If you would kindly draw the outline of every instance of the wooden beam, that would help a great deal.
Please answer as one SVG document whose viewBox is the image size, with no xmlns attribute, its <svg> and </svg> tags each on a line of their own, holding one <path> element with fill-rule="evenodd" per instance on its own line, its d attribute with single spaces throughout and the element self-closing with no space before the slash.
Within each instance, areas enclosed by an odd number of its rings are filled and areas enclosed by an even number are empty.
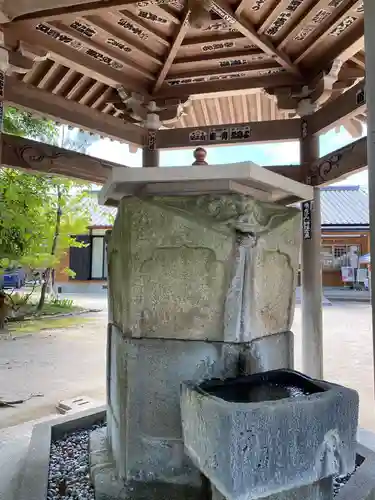
<svg viewBox="0 0 375 500">
<path fill-rule="evenodd" d="M 363 33 L 364 31 L 363 20 L 356 28 L 350 31 L 348 35 L 344 36 L 335 44 L 329 49 L 324 51 L 324 53 L 319 55 L 316 61 L 321 69 L 328 65 L 333 61 L 338 58 L 343 62 L 345 62 L 358 52 L 364 48 L 364 37 Z M 306 49 L 295 61 L 295 63 L 300 63 L 309 56 L 312 51 L 318 47 L 322 40 L 320 36 L 316 41 L 309 45 Z"/>
<path fill-rule="evenodd" d="M 124 66 L 124 70 L 129 69 L 137 73 L 138 78 L 142 79 L 144 78 L 153 81 L 155 76 L 149 71 L 144 68 L 124 55 L 119 53 L 108 44 L 105 48 L 105 54 L 115 60 L 119 61 Z M 69 26 L 65 25 L 60 21 L 55 21 L 48 24 L 55 28 L 61 32 L 65 33 L 78 41 L 83 45 L 100 53 L 103 52 L 103 47 L 100 42 L 94 39 L 89 39 L 77 32 Z"/>
<path fill-rule="evenodd" d="M 85 50 L 81 51 L 75 49 L 53 37 L 49 36 L 37 28 L 38 24 L 34 24 L 26 29 L 22 29 L 14 26 L 7 28 L 11 32 L 12 36 L 17 37 L 18 39 L 43 48 L 50 53 L 53 54 L 52 58 L 68 67 L 76 69 L 79 72 L 94 79 L 111 86 L 124 85 L 128 90 L 138 92 L 142 91 L 142 86 L 140 81 L 129 78 L 128 74 L 123 69 L 119 70 L 85 55 Z M 60 31 L 51 26 L 51 30 L 54 30 L 59 33 Z M 82 45 L 82 47 L 88 50 L 89 46 Z M 61 35 L 65 34 L 61 29 Z"/>
<path fill-rule="evenodd" d="M 367 167 L 367 137 L 364 137 L 352 143 L 321 158 L 313 164 L 309 174 L 313 186 L 323 186 L 343 179 L 346 177 Z"/>
<path fill-rule="evenodd" d="M 11 135 L 1 134 L 2 150 L 2 156 L 1 160 L 2 166 L 13 168 L 20 168 L 26 170 L 30 170 L 48 174 L 54 174 L 83 180 L 97 184 L 104 184 L 110 174 L 112 167 L 125 167 L 127 166 L 121 165 L 61 148 L 34 141 Z"/>
<path fill-rule="evenodd" d="M 235 11 L 235 17 L 239 18 L 242 14 L 242 13 L 245 9 L 247 5 L 248 3 L 249 5 L 249 0 L 241 0 L 240 3 Z"/>
<path fill-rule="evenodd" d="M 103 160 L 53 146 L 11 135 L 2 134 L 1 138 L 2 144 L 2 156 L 1 161 L 3 166 L 10 168 L 16 168 L 49 174 L 59 175 L 83 180 L 97 184 L 104 184 L 108 178 L 112 168 L 126 167 L 126 166 Z M 266 169 L 295 180 L 299 180 L 299 165 L 283 165 L 279 166 L 265 166 Z"/>
<path fill-rule="evenodd" d="M 244 144 L 258 142 L 269 142 L 294 140 L 299 139 L 301 126 L 299 118 L 290 120 L 281 120 L 258 122 L 233 124 L 205 127 L 194 127 L 182 129 L 182 128 L 158 131 L 157 138 L 157 147 L 161 149 L 194 148 L 200 146 L 235 144 Z M 242 138 L 237 137 L 233 133 L 234 129 L 244 129 L 249 126 L 249 135 Z M 219 139 L 213 139 L 213 132 L 225 129 L 227 134 L 227 140 Z M 194 138 L 194 132 L 196 133 Z"/>
<path fill-rule="evenodd" d="M 261 50 L 275 58 L 276 61 L 289 72 L 299 77 L 302 76 L 299 69 L 290 59 L 287 55 L 273 45 L 268 38 L 263 35 L 258 33 L 250 23 L 244 19 L 235 16 L 230 6 L 223 0 L 217 0 L 212 2 L 215 12 L 240 32 L 254 44 L 258 46 Z"/>
<path fill-rule="evenodd" d="M 112 9 L 120 10 L 127 7 L 129 5 L 137 3 L 133 0 L 114 0 L 90 1 L 83 3 L 76 4 L 70 0 L 67 1 L 65 6 L 54 7 L 41 9 L 32 12 L 24 13 L 15 17 L 12 24 L 28 20 L 36 21 L 40 22 L 57 19 L 64 17 L 67 15 L 74 16 L 93 14 Z"/>
<path fill-rule="evenodd" d="M 178 85 L 173 86 L 168 84 L 164 85 L 154 97 L 158 99 L 179 98 L 201 95 L 210 95 L 214 97 L 216 93 L 218 96 L 228 92 L 246 91 L 248 94 L 250 89 L 257 89 L 272 88 L 280 86 L 292 86 L 296 84 L 296 80 L 294 76 L 284 73 L 248 78 L 229 79 L 224 81 L 215 80 L 207 82 Z"/>
<path fill-rule="evenodd" d="M 366 108 L 366 102 L 361 99 L 361 97 L 365 96 L 365 81 L 361 80 L 360 82 L 344 93 L 335 99 L 329 101 L 316 112 L 309 117 L 311 134 L 323 133 L 339 125 L 343 124 L 347 119 L 363 113 Z"/>
<path fill-rule="evenodd" d="M 167 75 L 180 48 L 184 38 L 189 29 L 190 25 L 189 21 L 190 15 L 190 10 L 188 10 L 184 15 L 180 26 L 178 26 L 174 39 L 170 48 L 166 59 L 153 88 L 153 94 L 159 90 L 163 83 Z"/>
<path fill-rule="evenodd" d="M 278 165 L 276 166 L 265 166 L 264 168 L 288 178 L 296 181 L 300 181 L 301 179 L 301 166 L 299 165 Z"/>
<path fill-rule="evenodd" d="M 72 101 L 67 100 L 61 97 L 40 89 L 34 87 L 12 77 L 7 77 L 6 82 L 7 88 L 6 101 L 13 106 L 23 108 L 31 111 L 35 111 L 40 115 L 78 127 L 123 142 L 129 143 L 137 146 L 141 146 L 145 144 L 145 134 L 143 129 L 136 125 L 125 123 L 120 119 L 103 113 Z"/>
<path fill-rule="evenodd" d="M 177 79 L 206 77 L 210 77 L 213 75 L 227 75 L 240 73 L 247 73 L 248 78 L 252 75 L 257 76 L 259 72 L 276 71 L 279 69 L 279 65 L 272 61 L 258 61 L 242 65 L 240 67 L 236 66 L 225 66 L 218 69 L 214 68 L 200 68 L 189 71 L 185 71 L 177 74 L 174 68 L 170 73 L 169 78 L 173 79 Z"/>
</svg>

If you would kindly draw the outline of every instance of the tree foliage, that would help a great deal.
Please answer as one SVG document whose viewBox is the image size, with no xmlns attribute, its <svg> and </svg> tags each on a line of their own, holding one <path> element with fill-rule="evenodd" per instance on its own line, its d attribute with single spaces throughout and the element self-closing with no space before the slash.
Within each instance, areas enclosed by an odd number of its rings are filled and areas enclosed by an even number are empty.
<svg viewBox="0 0 375 500">
<path fill-rule="evenodd" d="M 58 134 L 58 127 L 53 121 L 37 118 L 30 113 L 18 110 L 12 107 L 7 107 L 4 117 L 4 123 L 3 128 L 6 133 L 32 139 L 36 139 L 46 143 L 53 143 L 57 140 Z"/>
<path fill-rule="evenodd" d="M 73 246 L 83 246 L 73 236 L 86 232 L 89 221 L 88 209 L 83 209 L 81 201 L 86 194 L 89 187 L 85 184 L 65 178 L 40 174 L 30 174 L 8 168 L 0 168 L 0 269 L 15 264 L 43 271 L 47 277 L 40 306 L 43 306 L 45 293 L 54 269 L 58 266 L 69 248 Z M 41 140 L 83 153 L 97 138 L 75 129 L 59 128 L 51 122 L 36 119 L 27 113 L 17 111 L 13 108 L 8 108 L 5 115 L 4 130 L 9 133 Z M 73 273 L 67 268 L 66 273 Z"/>
</svg>

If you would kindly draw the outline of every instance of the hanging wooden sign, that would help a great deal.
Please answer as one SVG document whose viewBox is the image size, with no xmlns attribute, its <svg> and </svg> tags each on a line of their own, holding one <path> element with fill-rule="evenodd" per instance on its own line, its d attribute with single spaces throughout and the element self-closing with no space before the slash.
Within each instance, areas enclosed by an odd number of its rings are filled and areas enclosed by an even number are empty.
<svg viewBox="0 0 375 500">
<path fill-rule="evenodd" d="M 303 235 L 303 239 L 306 240 L 311 240 L 312 234 L 312 203 L 311 201 L 307 201 L 302 204 L 302 213 Z"/>
<path fill-rule="evenodd" d="M 4 94 L 5 80 L 5 72 L 4 72 L 0 70 L 0 99 L 3 98 L 4 98 Z"/>
<path fill-rule="evenodd" d="M 156 132 L 154 131 L 148 131 L 148 149 L 151 151 L 155 151 L 156 149 Z"/>
</svg>

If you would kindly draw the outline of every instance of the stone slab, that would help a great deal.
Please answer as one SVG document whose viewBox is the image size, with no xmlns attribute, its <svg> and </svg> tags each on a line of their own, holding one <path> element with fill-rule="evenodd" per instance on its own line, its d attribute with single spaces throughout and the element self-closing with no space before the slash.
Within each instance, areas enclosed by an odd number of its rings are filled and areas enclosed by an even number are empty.
<svg viewBox="0 0 375 500">
<path fill-rule="evenodd" d="M 133 198 L 122 200 L 109 242 L 109 315 L 128 337 L 170 338 L 236 342 L 248 342 L 254 339 L 290 330 L 294 312 L 294 300 L 300 241 L 300 210 L 256 202 L 252 198 L 235 195 L 215 197 L 170 197 L 142 200 Z"/>
<path fill-rule="evenodd" d="M 85 396 L 79 396 L 61 401 L 57 404 L 56 408 L 59 413 L 64 415 L 68 413 L 79 412 L 90 408 L 94 408 L 98 407 L 98 402 L 89 397 Z"/>
<path fill-rule="evenodd" d="M 223 165 L 195 166 L 167 168 L 162 166 L 156 170 L 146 169 L 133 169 L 113 168 L 110 175 L 99 196 L 100 203 L 104 204 L 113 202 L 127 196 L 142 195 L 149 194 L 158 196 L 169 195 L 185 195 L 188 191 L 191 195 L 217 193 L 219 189 L 223 194 L 233 192 L 251 195 L 255 199 L 272 202 L 285 202 L 309 200 L 313 199 L 313 188 L 261 167 L 252 162 L 244 162 Z"/>
<path fill-rule="evenodd" d="M 112 326 L 109 336 L 110 350 L 108 368 L 108 431 L 119 476 L 125 480 L 147 477 L 152 477 L 155 481 L 188 484 L 200 481 L 200 475 L 185 455 L 182 434 L 180 408 L 180 384 L 185 380 L 191 379 L 199 381 L 214 377 L 221 378 L 232 377 L 236 375 L 262 371 L 271 364 L 276 367 L 291 367 L 293 347 L 293 335 L 288 332 L 267 337 L 267 346 L 260 355 L 258 342 L 240 344 L 234 343 L 177 340 L 171 339 L 134 339 L 123 336 L 118 327 Z"/>
</svg>

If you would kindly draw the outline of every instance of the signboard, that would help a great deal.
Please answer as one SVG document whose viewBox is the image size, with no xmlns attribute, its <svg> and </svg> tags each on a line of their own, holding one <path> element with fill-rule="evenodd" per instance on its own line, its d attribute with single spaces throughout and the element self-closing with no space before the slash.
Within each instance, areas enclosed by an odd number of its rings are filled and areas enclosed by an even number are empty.
<svg viewBox="0 0 375 500">
<path fill-rule="evenodd" d="M 0 98 L 4 98 L 4 94 L 5 78 L 5 72 L 0 70 Z"/>
<path fill-rule="evenodd" d="M 4 109 L 4 102 L 2 101 L 0 101 L 0 132 L 3 132 L 3 125 Z"/>
<path fill-rule="evenodd" d="M 359 106 L 366 104 L 366 100 L 365 89 L 363 88 L 359 90 L 358 90 L 356 94 L 356 104 Z"/>
<path fill-rule="evenodd" d="M 229 129 L 227 128 L 211 128 L 209 132 L 209 140 L 212 141 L 227 141 L 229 138 Z"/>
<path fill-rule="evenodd" d="M 189 142 L 206 142 L 208 136 L 206 131 L 200 130 L 196 130 L 194 131 L 189 133 Z"/>
<path fill-rule="evenodd" d="M 240 127 L 232 127 L 230 130 L 230 140 L 245 140 L 250 138 L 251 134 L 251 130 L 250 126 L 242 126 Z"/>
<path fill-rule="evenodd" d="M 150 151 L 154 151 L 156 148 L 156 132 L 154 131 L 148 131 L 148 148 Z"/>
<path fill-rule="evenodd" d="M 309 201 L 308 202 L 304 202 L 302 205 L 302 211 L 303 233 L 303 239 L 306 240 L 311 240 L 312 234 L 311 230 L 312 224 L 312 203 L 313 202 Z"/>
<path fill-rule="evenodd" d="M 354 281 L 354 269 L 351 267 L 341 267 L 341 278 L 343 283 L 353 283 Z"/>
</svg>

